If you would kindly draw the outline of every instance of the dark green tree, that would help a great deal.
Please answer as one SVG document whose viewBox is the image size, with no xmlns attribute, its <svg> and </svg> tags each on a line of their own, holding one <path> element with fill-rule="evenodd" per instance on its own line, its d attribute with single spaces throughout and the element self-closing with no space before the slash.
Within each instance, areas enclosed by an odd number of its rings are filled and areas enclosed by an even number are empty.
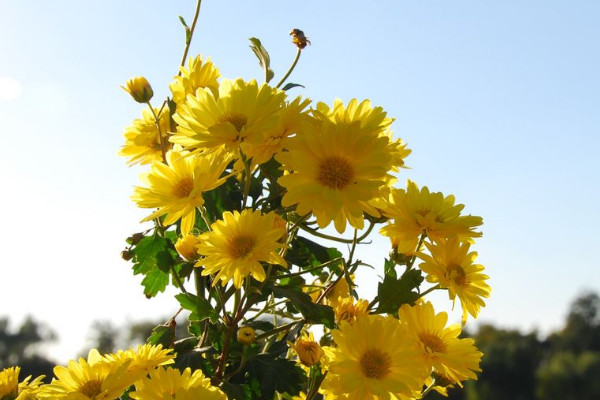
<svg viewBox="0 0 600 400">
<path fill-rule="evenodd" d="M 41 355 L 39 348 L 41 344 L 55 341 L 57 338 L 56 334 L 48 327 L 36 321 L 31 317 L 27 317 L 16 330 L 10 329 L 10 322 L 8 318 L 0 318 L 0 369 L 15 366 L 21 367 L 21 377 L 25 377 L 31 375 L 35 377 L 42 375 L 46 376 L 48 382 L 53 375 L 52 371 L 55 363 Z"/>
<path fill-rule="evenodd" d="M 538 383 L 537 388 L 538 400 L 552 400 L 556 399 L 567 400 L 595 400 L 600 399 L 600 353 L 596 352 L 583 352 L 578 354 L 570 352 L 554 353 L 550 358 L 537 372 Z"/>
</svg>

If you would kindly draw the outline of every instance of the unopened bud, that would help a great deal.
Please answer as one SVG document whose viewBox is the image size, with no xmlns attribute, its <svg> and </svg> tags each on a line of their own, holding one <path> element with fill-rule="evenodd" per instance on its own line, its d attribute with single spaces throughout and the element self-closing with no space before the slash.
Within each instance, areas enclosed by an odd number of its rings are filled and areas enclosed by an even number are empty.
<svg viewBox="0 0 600 400">
<path fill-rule="evenodd" d="M 324 353 L 320 345 L 316 342 L 311 334 L 309 337 L 297 339 L 294 344 L 290 344 L 290 347 L 297 353 L 300 360 L 303 365 L 310 367 L 314 365 L 319 363 Z"/>
<path fill-rule="evenodd" d="M 134 77 L 126 82 L 126 86 L 121 86 L 125 91 L 129 93 L 136 102 L 141 103 L 148 103 L 153 96 L 153 91 L 151 86 L 145 77 Z"/>
<path fill-rule="evenodd" d="M 299 29 L 292 29 L 290 33 L 292 37 L 292 43 L 296 45 L 298 48 L 303 49 L 308 45 L 306 44 L 311 44 L 310 40 L 306 37 L 303 31 Z"/>
<path fill-rule="evenodd" d="M 137 245 L 144 237 L 145 236 L 141 233 L 136 233 L 126 239 L 127 243 L 128 243 L 133 246 Z"/>
<path fill-rule="evenodd" d="M 246 345 L 253 343 L 255 339 L 255 332 L 254 328 L 247 326 L 243 327 L 238 328 L 237 337 L 238 342 L 239 342 Z"/>
<path fill-rule="evenodd" d="M 121 257 L 126 261 L 128 261 L 132 259 L 134 255 L 130 250 L 123 250 L 121 253 Z"/>
</svg>

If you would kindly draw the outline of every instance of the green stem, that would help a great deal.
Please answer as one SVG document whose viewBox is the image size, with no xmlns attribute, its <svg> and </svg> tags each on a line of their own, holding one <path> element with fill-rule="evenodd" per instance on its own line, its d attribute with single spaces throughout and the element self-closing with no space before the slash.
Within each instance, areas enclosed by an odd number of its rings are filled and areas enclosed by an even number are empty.
<svg viewBox="0 0 600 400">
<path fill-rule="evenodd" d="M 288 331 L 296 324 L 304 322 L 303 318 L 302 320 L 295 321 L 284 325 L 282 325 L 270 331 L 264 333 L 260 335 L 256 336 L 255 340 L 257 341 L 274 335 L 284 331 Z"/>
<path fill-rule="evenodd" d="M 332 236 L 324 234 L 315 229 L 310 228 L 304 224 L 300 224 L 299 227 L 305 231 L 310 233 L 315 236 L 322 238 L 342 243 L 351 244 L 356 240 L 357 244 L 363 241 L 371 232 L 375 224 L 371 222 L 364 234 L 357 238 L 350 239 L 346 239 Z"/>
<path fill-rule="evenodd" d="M 411 259 L 407 265 L 407 270 L 410 270 L 412 267 L 417 257 L 417 251 L 418 253 L 427 235 L 425 234 L 427 233 L 422 233 L 419 240 L 415 253 L 411 258 Z"/>
<path fill-rule="evenodd" d="M 279 279 L 286 278 L 303 275 L 303 274 L 317 270 L 318 270 L 343 260 L 343 258 L 339 257 L 314 267 L 309 268 L 298 272 L 286 274 L 283 274 L 278 277 Z"/>
<path fill-rule="evenodd" d="M 441 289 L 441 286 L 438 284 L 428 289 L 422 293 L 421 292 L 420 297 L 423 297 L 428 294 L 438 289 Z"/>
<path fill-rule="evenodd" d="M 163 159 L 163 161 L 165 164 L 167 163 L 166 158 L 166 153 L 164 139 L 161 127 L 159 118 L 149 100 L 146 104 L 147 104 L 150 109 L 155 120 L 155 124 L 157 128 L 159 135 L 160 146 Z"/>
<path fill-rule="evenodd" d="M 203 1 L 199 0 L 197 2 L 194 18 L 192 22 L 192 26 L 191 26 L 189 35 L 186 36 L 186 44 L 180 65 L 182 67 L 184 67 L 185 63 L 191 43 L 194 32 L 199 15 L 201 3 Z M 182 75 L 181 68 L 178 72 L 178 76 Z"/>
<path fill-rule="evenodd" d="M 280 88 L 280 86 L 284 83 L 296 66 L 300 57 L 302 49 L 298 48 L 295 58 L 292 64 L 287 72 L 276 86 L 276 88 Z"/>
</svg>

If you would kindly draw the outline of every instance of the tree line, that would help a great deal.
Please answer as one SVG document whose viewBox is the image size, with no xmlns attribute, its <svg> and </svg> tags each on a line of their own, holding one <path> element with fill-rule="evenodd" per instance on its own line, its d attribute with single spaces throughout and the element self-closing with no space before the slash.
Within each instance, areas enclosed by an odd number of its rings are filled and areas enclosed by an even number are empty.
<svg viewBox="0 0 600 400">
<path fill-rule="evenodd" d="M 584 292 L 572 302 L 563 328 L 542 339 L 536 331 L 525 333 L 518 330 L 506 329 L 489 324 L 480 326 L 475 333 L 463 335 L 473 337 L 484 355 L 480 365 L 482 370 L 477 381 L 466 382 L 464 389 L 454 388 L 449 390 L 448 400 L 600 400 L 600 296 L 594 292 Z M 43 346 L 56 340 L 57 334 L 44 324 L 28 317 L 15 329 L 11 329 L 9 318 L 0 318 L 0 369 L 12 366 L 21 366 L 21 377 L 46 375 L 47 382 L 53 376 L 52 369 L 57 363 L 44 355 Z M 144 342 L 157 324 L 149 321 L 132 324 L 122 329 L 107 321 L 97 321 L 92 325 L 88 348 L 96 348 L 102 353 L 112 352 Z M 426 400 L 435 400 L 445 398 L 435 392 L 430 392 Z M 179 338 L 185 336 L 185 326 L 180 326 Z M 87 352 L 83 349 L 79 356 Z"/>
</svg>

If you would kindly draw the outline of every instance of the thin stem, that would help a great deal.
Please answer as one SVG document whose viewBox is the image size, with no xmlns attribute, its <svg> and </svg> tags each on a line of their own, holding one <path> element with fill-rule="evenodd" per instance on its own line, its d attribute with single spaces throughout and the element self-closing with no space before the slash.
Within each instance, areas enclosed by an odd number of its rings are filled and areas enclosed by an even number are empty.
<svg viewBox="0 0 600 400">
<path fill-rule="evenodd" d="M 356 240 L 358 244 L 367 237 L 371 232 L 375 224 L 371 221 L 370 224 L 366 231 L 359 237 L 355 239 L 348 239 L 340 238 L 324 234 L 315 229 L 310 228 L 304 224 L 300 224 L 299 227 L 305 231 L 310 233 L 315 236 L 322 238 L 342 243 L 351 244 Z"/>
<path fill-rule="evenodd" d="M 296 66 L 300 57 L 302 49 L 298 48 L 295 58 L 292 64 L 287 72 L 276 86 L 276 88 L 278 88 L 284 83 Z"/>
<path fill-rule="evenodd" d="M 421 292 L 420 297 L 423 297 L 428 294 L 438 289 L 441 289 L 441 286 L 438 284 L 428 289 L 422 293 Z"/>
<path fill-rule="evenodd" d="M 407 270 L 410 270 L 412 267 L 417 257 L 417 251 L 418 253 L 426 237 L 427 236 L 425 232 L 421 234 L 421 235 L 415 252 L 411 258 L 411 259 L 407 265 Z"/>
<path fill-rule="evenodd" d="M 159 136 L 160 146 L 163 159 L 163 161 L 165 164 L 167 163 L 166 158 L 166 153 L 164 139 L 161 127 L 159 118 L 149 100 L 146 104 L 147 104 L 150 109 L 155 120 L 155 124 L 158 130 Z"/>
<path fill-rule="evenodd" d="M 187 294 L 188 293 L 176 272 L 173 265 L 169 265 L 169 269 L 171 273 L 173 278 L 177 284 L 177 285 L 182 292 Z"/>
<path fill-rule="evenodd" d="M 200 9 L 201 4 L 202 0 L 198 0 L 197 3 L 194 18 L 192 22 L 192 26 L 191 26 L 189 35 L 186 35 L 186 44 L 180 65 L 182 68 L 185 64 L 185 63 L 188 53 L 194 32 L 199 15 Z M 178 76 L 181 76 L 182 73 L 181 68 L 178 72 Z"/>
<path fill-rule="evenodd" d="M 298 272 L 286 274 L 283 274 L 278 277 L 279 279 L 286 278 L 303 275 L 303 274 L 317 270 L 318 270 L 341 261 L 344 259 L 340 257 L 339 257 L 314 267 L 309 268 Z"/>
<path fill-rule="evenodd" d="M 300 320 L 296 321 L 283 325 L 280 326 L 270 331 L 264 333 L 260 335 L 256 336 L 255 340 L 257 341 L 274 335 L 284 331 L 288 331 L 296 324 L 304 322 L 304 318 Z"/>
</svg>

